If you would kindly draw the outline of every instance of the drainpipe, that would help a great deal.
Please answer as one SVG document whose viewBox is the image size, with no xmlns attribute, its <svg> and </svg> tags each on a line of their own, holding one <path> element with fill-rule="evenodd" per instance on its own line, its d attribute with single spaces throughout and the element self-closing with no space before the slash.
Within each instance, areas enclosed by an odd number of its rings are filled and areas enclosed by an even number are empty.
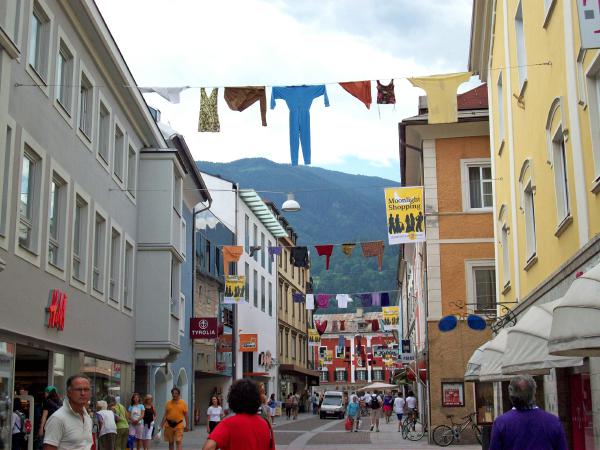
<svg viewBox="0 0 600 450">
<path fill-rule="evenodd" d="M 208 194 L 208 205 L 198 210 L 193 207 L 192 218 L 192 316 L 194 315 L 196 284 L 196 215 L 210 209 L 212 202 L 212 198 Z M 191 360 L 192 374 L 191 393 L 192 405 L 195 405 L 195 363 L 194 344 L 194 340 L 190 338 L 191 342 L 191 354 L 192 362 Z M 187 425 L 191 429 L 193 429 L 194 408 L 191 415 L 192 419 L 192 423 Z"/>
</svg>

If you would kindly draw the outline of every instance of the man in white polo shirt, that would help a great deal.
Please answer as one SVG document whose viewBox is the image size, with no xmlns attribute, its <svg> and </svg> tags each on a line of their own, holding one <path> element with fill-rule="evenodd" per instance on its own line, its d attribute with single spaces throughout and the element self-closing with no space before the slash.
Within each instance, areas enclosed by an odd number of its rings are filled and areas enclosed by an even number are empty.
<svg viewBox="0 0 600 450">
<path fill-rule="evenodd" d="M 57 410 L 48 420 L 45 425 L 44 450 L 87 450 L 91 449 L 93 443 L 92 432 L 92 421 L 85 408 L 89 403 L 91 392 L 90 381 L 88 377 L 81 374 L 68 377 L 67 384 L 67 396 L 68 400 L 64 402 L 62 407 Z"/>
</svg>

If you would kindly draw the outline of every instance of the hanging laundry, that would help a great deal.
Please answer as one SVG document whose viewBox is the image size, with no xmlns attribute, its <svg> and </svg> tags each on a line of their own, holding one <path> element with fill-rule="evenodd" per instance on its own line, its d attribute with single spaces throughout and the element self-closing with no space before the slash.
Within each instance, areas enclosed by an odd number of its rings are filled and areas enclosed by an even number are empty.
<svg viewBox="0 0 600 450">
<path fill-rule="evenodd" d="M 324 103 L 327 108 L 329 105 L 329 101 L 325 85 L 310 86 L 272 87 L 271 104 L 271 109 L 275 109 L 276 99 L 282 99 L 286 102 L 289 109 L 291 163 L 294 166 L 298 165 L 299 140 L 302 145 L 303 156 L 305 165 L 311 165 L 310 116 L 309 111 L 313 100 L 322 95 L 324 96 Z"/>
<path fill-rule="evenodd" d="M 243 246 L 223 246 L 222 248 L 224 276 L 229 275 L 229 264 L 232 262 L 239 262 L 240 257 L 243 253 Z"/>
<path fill-rule="evenodd" d="M 388 85 L 384 85 L 377 79 L 377 104 L 396 104 L 395 93 L 394 83 L 393 78 Z"/>
<path fill-rule="evenodd" d="M 374 292 L 372 293 L 371 294 L 371 300 L 372 306 L 381 306 L 381 296 L 380 292 Z"/>
<path fill-rule="evenodd" d="M 300 267 L 308 267 L 309 263 L 309 259 L 308 248 L 304 246 L 296 247 L 291 248 L 290 253 L 290 262 L 293 266 Z"/>
<path fill-rule="evenodd" d="M 379 331 L 380 327 L 379 326 L 379 320 L 375 319 L 376 320 L 372 320 L 372 332 L 375 332 Z"/>
<path fill-rule="evenodd" d="M 342 252 L 346 255 L 350 257 L 351 257 L 356 244 L 352 243 L 346 243 L 342 244 Z"/>
<path fill-rule="evenodd" d="M 368 307 L 372 305 L 372 294 L 370 293 L 362 293 L 364 294 L 360 294 L 361 302 L 363 307 Z"/>
<path fill-rule="evenodd" d="M 334 321 L 333 320 L 332 325 L 331 331 L 333 332 L 337 332 L 338 330 L 338 321 Z"/>
<path fill-rule="evenodd" d="M 299 292 L 295 292 L 292 296 L 293 298 L 293 302 L 296 303 L 303 303 L 304 301 L 304 296 L 303 294 Z"/>
<path fill-rule="evenodd" d="M 345 340 L 344 336 L 341 336 L 341 334 L 338 338 L 338 347 L 345 347 Z"/>
<path fill-rule="evenodd" d="M 318 255 L 321 256 L 326 256 L 326 270 L 329 270 L 330 264 L 330 258 L 332 254 L 334 246 L 335 245 L 315 245 L 316 250 Z"/>
<path fill-rule="evenodd" d="M 328 308 L 329 304 L 330 295 L 326 294 L 318 294 L 317 297 L 317 307 L 320 308 Z"/>
<path fill-rule="evenodd" d="M 218 88 L 214 88 L 208 97 L 206 93 L 205 88 L 201 88 L 200 93 L 200 108 L 198 130 L 200 132 L 220 132 L 220 127 L 217 107 L 218 97 Z"/>
<path fill-rule="evenodd" d="M 317 321 L 319 320 L 315 321 L 315 326 L 320 336 L 324 334 L 327 328 L 327 324 L 328 324 L 327 320 L 321 321 Z"/>
<path fill-rule="evenodd" d="M 340 321 L 340 331 L 345 331 L 345 321 L 341 320 L 343 321 Z"/>
<path fill-rule="evenodd" d="M 246 87 L 225 87 L 224 92 L 224 98 L 230 109 L 236 111 L 243 111 L 253 104 L 258 100 L 260 103 L 260 109 L 262 122 L 262 126 L 267 126 L 266 115 L 267 108 L 266 101 L 266 94 L 265 87 L 253 87 L 250 86 Z"/>
<path fill-rule="evenodd" d="M 338 304 L 338 308 L 347 308 L 348 304 L 348 302 L 352 302 L 352 300 L 350 296 L 346 294 L 338 294 L 337 293 L 336 298 Z"/>
<path fill-rule="evenodd" d="M 315 302 L 314 298 L 314 294 L 307 294 L 305 298 L 305 303 L 307 311 L 308 310 L 314 310 Z"/>
<path fill-rule="evenodd" d="M 311 293 L 311 295 L 314 291 L 313 290 L 313 285 L 312 276 L 310 279 L 305 282 L 305 292 L 307 293 Z"/>
<path fill-rule="evenodd" d="M 275 260 L 274 256 L 277 255 L 281 255 L 282 251 L 282 247 L 280 246 L 269 246 L 268 248 L 268 252 L 271 258 L 271 262 Z"/>
<path fill-rule="evenodd" d="M 353 96 L 355 97 L 365 104 L 365 106 L 369 109 L 372 102 L 371 85 L 371 81 L 359 81 L 357 82 L 339 82 L 340 86 Z"/>
<path fill-rule="evenodd" d="M 381 293 L 381 306 L 388 306 L 390 305 L 390 301 L 389 294 L 390 293 L 385 292 Z"/>
<path fill-rule="evenodd" d="M 250 257 L 254 257 L 255 253 L 262 249 L 262 246 L 250 246 L 250 250 L 249 255 Z"/>
<path fill-rule="evenodd" d="M 382 269 L 384 250 L 384 241 L 372 241 L 370 242 L 365 242 L 361 243 L 362 251 L 364 257 L 378 257 L 378 269 L 381 273 Z"/>
<path fill-rule="evenodd" d="M 180 93 L 184 90 L 189 89 L 189 86 L 184 86 L 180 87 L 139 87 L 140 93 L 155 93 L 159 95 L 171 103 L 176 104 L 180 103 Z"/>
<path fill-rule="evenodd" d="M 409 78 L 409 81 L 416 87 L 421 88 L 427 92 L 428 114 L 428 124 L 447 123 L 454 123 L 458 121 L 457 106 L 457 89 L 463 83 L 469 80 L 471 76 L 471 72 L 456 73 L 415 78 Z"/>
</svg>

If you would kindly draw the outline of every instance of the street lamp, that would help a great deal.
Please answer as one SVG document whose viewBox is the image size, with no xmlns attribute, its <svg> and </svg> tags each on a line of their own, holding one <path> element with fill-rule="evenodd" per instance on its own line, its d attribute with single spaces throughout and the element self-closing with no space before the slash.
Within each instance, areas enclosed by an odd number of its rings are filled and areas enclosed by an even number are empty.
<svg viewBox="0 0 600 450">
<path fill-rule="evenodd" d="M 287 199 L 282 205 L 282 210 L 286 212 L 296 212 L 300 210 L 301 209 L 300 204 L 296 201 L 293 193 L 288 193 L 287 195 Z"/>
</svg>

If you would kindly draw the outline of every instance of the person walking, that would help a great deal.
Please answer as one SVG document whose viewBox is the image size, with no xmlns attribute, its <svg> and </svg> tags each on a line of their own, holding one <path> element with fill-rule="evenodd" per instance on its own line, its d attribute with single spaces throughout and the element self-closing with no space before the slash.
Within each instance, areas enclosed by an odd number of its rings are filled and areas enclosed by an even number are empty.
<svg viewBox="0 0 600 450">
<path fill-rule="evenodd" d="M 261 395 L 257 384 L 252 380 L 245 378 L 234 382 L 229 391 L 227 399 L 229 406 L 235 415 L 225 418 L 210 434 L 201 450 L 275 450 L 275 444 L 272 430 L 268 421 L 261 417 L 257 412 L 261 405 Z"/>
<path fill-rule="evenodd" d="M 153 397 L 148 394 L 144 396 L 143 404 L 144 410 L 143 419 L 143 423 L 142 442 L 144 450 L 149 450 L 151 441 L 152 441 L 154 431 L 156 416 L 157 416 L 155 408 L 153 404 Z"/>
<path fill-rule="evenodd" d="M 13 402 L 12 422 L 11 420 L 12 427 L 11 450 L 25 450 L 27 446 L 25 427 L 25 423 L 26 417 L 23 411 L 22 403 L 19 398 L 15 398 Z"/>
<path fill-rule="evenodd" d="M 115 445 L 115 450 L 126 450 L 129 431 L 129 426 L 126 409 L 115 397 L 109 396 L 107 399 L 108 407 L 114 412 L 115 417 L 117 433 Z"/>
<path fill-rule="evenodd" d="M 273 392 L 270 397 L 268 402 L 267 405 L 269 407 L 271 424 L 274 425 L 275 423 L 276 410 L 277 406 L 277 402 L 275 398 L 275 394 Z"/>
<path fill-rule="evenodd" d="M 207 412 L 207 432 L 210 434 L 215 428 L 223 418 L 223 409 L 217 396 L 212 396 Z"/>
<path fill-rule="evenodd" d="M 171 390 L 172 399 L 168 401 L 165 406 L 165 411 L 161 423 L 161 427 L 164 431 L 164 440 L 169 443 L 169 450 L 174 450 L 175 446 L 180 450 L 182 450 L 183 434 L 188 431 L 189 423 L 188 408 L 186 402 L 181 397 L 181 393 L 178 387 L 173 387 Z"/>
<path fill-rule="evenodd" d="M 412 420 L 416 420 L 417 418 L 417 400 L 412 391 L 409 391 L 407 396 L 405 400 L 407 413 L 410 419 Z"/>
<path fill-rule="evenodd" d="M 130 436 L 134 436 L 137 450 L 141 449 L 142 445 L 144 426 L 143 420 L 144 410 L 144 406 L 141 402 L 141 397 L 139 393 L 133 393 L 128 410 L 129 433 L 130 439 L 134 439 Z"/>
<path fill-rule="evenodd" d="M 261 381 L 258 385 L 260 394 L 261 404 L 259 411 L 260 415 L 271 424 L 270 411 L 268 404 L 268 400 L 266 394 L 266 387 Z"/>
<path fill-rule="evenodd" d="M 348 405 L 346 409 L 346 414 L 348 418 L 352 421 L 352 425 L 349 432 L 357 432 L 358 430 L 359 417 L 360 409 L 357 396 L 353 394 L 352 400 Z"/>
<path fill-rule="evenodd" d="M 45 425 L 44 446 L 44 450 L 69 449 L 87 450 L 91 449 L 93 443 L 92 430 L 92 420 L 85 408 L 89 402 L 91 393 L 91 387 L 90 380 L 86 375 L 78 374 L 68 378 L 66 382 L 67 398 L 56 412 L 50 416 Z"/>
<path fill-rule="evenodd" d="M 557 417 L 537 407 L 535 403 L 536 383 L 530 375 L 519 375 L 512 378 L 509 384 L 508 391 L 510 400 L 513 405 L 513 409 L 496 418 L 493 424 L 490 446 L 490 450 L 567 450 L 565 433 L 560 421 Z"/>
<path fill-rule="evenodd" d="M 288 394 L 288 395 L 285 401 L 286 420 L 290 420 L 291 416 L 292 408 L 292 394 Z"/>
<path fill-rule="evenodd" d="M 402 429 L 402 422 L 405 405 L 406 403 L 404 398 L 398 394 L 398 396 L 394 399 L 393 408 L 395 414 L 396 414 L 398 421 L 398 431 L 399 433 Z"/>
<path fill-rule="evenodd" d="M 312 411 L 313 415 L 316 415 L 318 413 L 319 399 L 318 393 L 314 392 L 313 393 L 311 396 L 312 407 Z"/>
<path fill-rule="evenodd" d="M 383 400 L 383 411 L 385 418 L 386 423 L 390 423 L 390 419 L 392 411 L 393 397 L 389 391 L 384 395 Z"/>
<path fill-rule="evenodd" d="M 114 412 L 108 409 L 108 402 L 101 400 L 96 403 L 97 410 L 96 415 L 98 422 L 98 450 L 114 450 L 117 436 L 117 430 Z"/>
<path fill-rule="evenodd" d="M 39 438 L 43 443 L 43 440 L 45 425 L 49 417 L 53 414 L 62 406 L 62 402 L 55 387 L 53 386 L 48 386 L 45 390 L 45 394 L 46 396 L 42 403 L 42 411 L 38 433 Z"/>
<path fill-rule="evenodd" d="M 374 427 L 376 432 L 379 432 L 379 423 L 381 415 L 382 400 L 380 396 L 375 391 L 371 397 L 370 407 L 371 409 L 371 422 L 370 431 L 373 431 Z"/>
<path fill-rule="evenodd" d="M 293 420 L 296 420 L 298 416 L 300 398 L 296 392 L 294 392 L 292 396 L 292 416 Z"/>
</svg>

